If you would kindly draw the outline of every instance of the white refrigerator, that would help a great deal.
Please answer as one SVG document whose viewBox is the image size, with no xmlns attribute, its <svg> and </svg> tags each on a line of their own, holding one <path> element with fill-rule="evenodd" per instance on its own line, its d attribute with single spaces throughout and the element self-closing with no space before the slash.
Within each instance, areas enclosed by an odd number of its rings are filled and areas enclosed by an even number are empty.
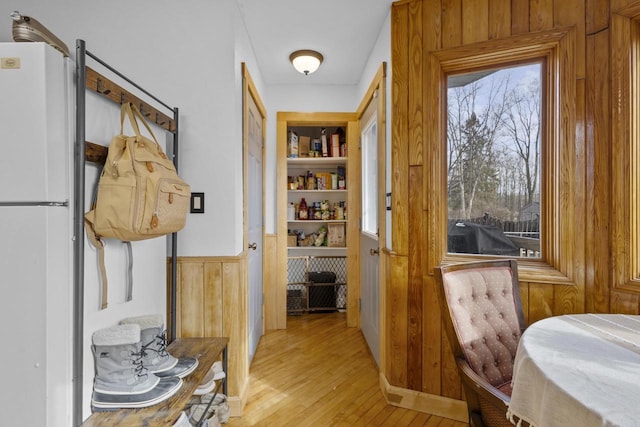
<svg viewBox="0 0 640 427">
<path fill-rule="evenodd" d="M 0 390 L 0 426 L 68 426 L 72 425 L 73 387 L 72 381 L 73 311 L 73 190 L 72 182 L 73 128 L 72 124 L 73 62 L 45 43 L 0 43 L 0 251 L 1 292 L 0 301 L 0 369 L 3 375 Z"/>
</svg>

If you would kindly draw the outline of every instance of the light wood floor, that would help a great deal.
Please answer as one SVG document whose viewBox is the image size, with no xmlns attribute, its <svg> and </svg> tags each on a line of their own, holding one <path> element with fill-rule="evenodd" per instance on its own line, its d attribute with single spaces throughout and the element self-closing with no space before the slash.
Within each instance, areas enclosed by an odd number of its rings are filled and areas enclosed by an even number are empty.
<svg viewBox="0 0 640 427">
<path fill-rule="evenodd" d="M 379 387 L 378 370 L 359 329 L 346 327 L 345 313 L 307 314 L 300 316 L 288 316 L 288 329 L 269 332 L 261 338 L 250 369 L 250 394 L 242 417 L 230 419 L 228 426 L 394 426 L 467 427 L 467 424 L 423 413 L 387 405 Z"/>
</svg>

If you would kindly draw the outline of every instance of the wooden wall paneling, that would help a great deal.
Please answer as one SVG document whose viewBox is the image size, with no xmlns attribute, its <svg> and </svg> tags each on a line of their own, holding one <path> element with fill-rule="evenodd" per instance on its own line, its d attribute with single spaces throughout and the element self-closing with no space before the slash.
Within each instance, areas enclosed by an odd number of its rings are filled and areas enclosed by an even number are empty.
<svg viewBox="0 0 640 427">
<path fill-rule="evenodd" d="M 611 168 L 610 175 L 611 179 L 610 222 L 611 235 L 610 239 L 611 251 L 611 283 L 614 290 L 619 287 L 624 287 L 632 275 L 630 271 L 631 267 L 629 256 L 632 252 L 631 245 L 629 209 L 631 204 L 628 193 L 632 154 L 630 141 L 632 137 L 631 126 L 631 80 L 630 71 L 632 67 L 630 49 L 632 45 L 631 32 L 631 22 L 629 18 L 616 14 L 611 15 L 611 46 L 610 52 L 611 88 Z M 614 301 L 612 300 L 610 309 L 614 310 Z"/>
<path fill-rule="evenodd" d="M 228 395 L 237 396 L 241 393 L 240 385 L 247 376 L 244 371 L 248 372 L 247 326 L 248 320 L 247 304 L 244 291 L 241 285 L 240 263 L 225 262 L 222 267 L 222 294 L 223 318 L 222 332 L 224 336 L 229 338 L 228 353 Z"/>
<path fill-rule="evenodd" d="M 438 58 L 431 54 L 426 57 L 425 70 L 425 109 L 427 116 L 425 123 L 425 168 L 423 190 L 423 198 L 427 204 L 425 212 L 425 239 L 426 249 L 423 258 L 426 264 L 426 272 L 432 272 L 434 267 L 440 263 L 442 254 L 446 249 L 446 235 L 439 232 L 439 224 L 446 224 L 447 212 L 447 200 L 442 199 L 446 194 L 446 161 L 444 152 L 445 137 L 442 133 L 443 123 L 445 119 L 443 111 L 445 100 L 441 99 L 444 91 L 444 78 Z"/>
<path fill-rule="evenodd" d="M 424 203 L 422 197 L 422 157 L 424 140 L 423 129 L 424 110 L 422 106 L 424 97 L 423 88 L 423 25 L 422 2 L 411 2 L 409 9 L 409 55 L 408 82 L 409 88 L 408 109 L 409 149 L 408 188 L 409 208 L 408 227 L 408 260 L 409 270 L 408 274 L 407 309 L 407 370 L 411 373 L 407 378 L 407 388 L 414 390 L 421 390 L 423 377 L 423 287 L 422 278 L 423 274 L 422 251 L 424 243 L 423 234 Z"/>
<path fill-rule="evenodd" d="M 442 4 L 442 48 L 454 47 L 462 44 L 462 0 L 441 0 Z"/>
<path fill-rule="evenodd" d="M 489 38 L 489 0 L 468 0 L 462 2 L 461 16 L 462 24 L 462 43 L 465 44 L 488 40 Z"/>
<path fill-rule="evenodd" d="M 444 333 L 441 334 L 441 360 L 440 365 L 441 373 L 439 377 L 441 382 L 439 395 L 456 399 L 463 399 L 462 383 L 457 370 L 457 366 L 455 360 L 447 335 Z M 444 324 L 440 322 L 436 324 L 444 331 Z"/>
<path fill-rule="evenodd" d="M 586 151 L 587 147 L 585 132 L 586 122 L 585 113 L 586 98 L 585 79 L 578 79 L 576 83 L 575 98 L 575 125 L 574 152 L 575 156 L 574 173 L 574 211 L 575 217 L 573 223 L 575 230 L 586 230 L 591 218 L 586 216 Z M 573 261 L 573 270 L 572 275 L 575 285 L 567 289 L 563 286 L 558 286 L 557 289 L 563 297 L 561 306 L 567 306 L 568 300 L 571 299 L 572 310 L 561 312 L 584 312 L 585 292 L 585 281 L 586 259 L 587 234 L 582 232 L 573 233 L 574 240 L 572 246 L 563 250 L 570 252 L 570 256 Z M 573 294 L 573 298 L 569 298 L 569 293 Z"/>
<path fill-rule="evenodd" d="M 603 59 L 609 57 L 609 31 L 605 30 L 592 35 L 587 36 L 587 53 L 586 106 L 585 110 L 586 134 L 586 187 L 585 192 L 587 196 L 585 214 L 589 220 L 586 224 L 586 233 L 587 238 L 585 268 L 585 291 L 588 296 L 585 306 L 586 312 L 605 312 L 609 311 L 610 261 L 609 237 L 610 175 L 610 138 L 611 132 L 609 62 Z"/>
<path fill-rule="evenodd" d="M 552 309 L 553 315 L 557 315 L 575 313 L 584 313 L 585 300 L 584 285 L 580 284 L 572 285 L 564 285 L 560 284 L 558 285 L 550 285 L 553 291 L 553 296 L 552 300 L 553 304 Z"/>
<path fill-rule="evenodd" d="M 489 39 L 497 39 L 507 37 L 511 35 L 511 0 L 489 0 L 488 21 L 488 26 L 489 24 L 488 33 Z"/>
<path fill-rule="evenodd" d="M 576 78 L 585 78 L 585 72 L 586 41 L 585 32 L 585 0 L 554 0 L 554 26 L 557 27 L 575 26 L 575 68 Z"/>
<path fill-rule="evenodd" d="M 242 409 L 242 400 L 245 395 L 249 376 L 248 357 L 248 297 L 246 286 L 248 280 L 246 252 L 242 257 L 178 257 L 177 306 L 177 337 L 229 337 L 227 379 L 232 413 L 239 415 Z"/>
<path fill-rule="evenodd" d="M 618 291 L 614 290 L 611 295 L 611 313 L 632 314 L 634 315 L 640 313 L 640 295 L 623 292 Z"/>
<path fill-rule="evenodd" d="M 422 156 L 424 135 L 423 130 L 424 111 L 423 104 L 424 95 L 423 88 L 423 64 L 424 60 L 422 39 L 423 37 L 422 2 L 412 2 L 409 6 L 409 41 L 408 49 L 409 49 L 408 77 L 409 95 L 408 100 L 409 138 L 408 142 L 409 148 L 409 165 L 423 165 L 423 160 Z M 418 198 L 413 204 L 418 204 Z"/>
<path fill-rule="evenodd" d="M 422 114 L 420 127 L 420 163 L 423 167 L 419 170 L 420 176 L 415 175 L 411 185 L 416 189 L 415 196 L 421 201 L 422 209 L 421 227 L 419 229 L 422 243 L 420 252 L 414 258 L 421 263 L 422 311 L 420 318 L 422 333 L 422 348 L 419 353 L 423 360 L 422 365 L 422 375 L 420 389 L 416 383 L 413 389 L 436 395 L 441 395 L 441 357 L 442 335 L 440 311 L 435 293 L 432 272 L 428 270 L 430 263 L 425 261 L 429 252 L 428 245 L 429 237 L 426 233 L 425 220 L 429 214 L 428 203 L 424 189 L 425 181 L 425 174 L 424 165 L 429 163 L 422 157 L 425 152 L 427 145 L 425 127 L 429 120 L 429 114 L 425 105 L 425 100 L 428 96 L 427 91 L 427 85 L 422 84 L 420 94 L 420 107 Z M 423 2 L 423 52 L 436 50 L 441 47 L 442 27 L 442 1 Z M 423 84 L 426 67 L 427 56 L 423 54 L 420 56 L 421 62 L 420 75 L 416 76 Z M 417 158 L 413 164 L 418 164 Z"/>
<path fill-rule="evenodd" d="M 441 0 L 434 0 L 432 1 L 422 2 L 423 19 L 422 44 L 425 52 L 432 50 L 438 49 L 441 47 L 442 25 L 442 7 Z"/>
<path fill-rule="evenodd" d="M 392 89 L 391 93 L 393 125 L 391 133 L 392 201 L 392 248 L 395 253 L 401 255 L 406 255 L 408 250 L 408 168 L 408 127 L 409 61 L 408 56 L 409 37 L 408 30 L 409 8 L 407 4 L 397 5 L 393 3 L 392 10 Z"/>
<path fill-rule="evenodd" d="M 423 346 L 422 355 L 423 359 L 422 374 L 422 391 L 428 393 L 438 395 L 442 394 L 442 376 L 444 375 L 442 355 L 443 350 L 442 345 L 449 345 L 443 341 L 443 332 L 441 314 L 435 287 L 436 285 L 433 274 L 427 271 L 423 278 L 423 318 L 422 322 L 423 334 Z M 451 368 L 455 371 L 455 364 Z M 426 264 L 423 259 L 423 265 Z"/>
<path fill-rule="evenodd" d="M 407 310 L 407 362 L 409 375 L 407 381 L 407 387 L 413 390 L 422 390 L 423 376 L 423 344 L 427 345 L 427 341 L 423 343 L 423 326 L 425 319 L 423 319 L 423 301 L 434 300 L 433 292 L 423 291 L 423 269 L 424 265 L 422 257 L 424 242 L 423 236 L 424 230 L 423 226 L 425 213 L 422 207 L 422 203 L 414 203 L 409 205 L 409 228 L 411 236 L 409 240 L 408 275 Z M 409 200 L 420 201 L 422 194 L 422 166 L 411 166 L 409 170 Z M 432 359 L 424 360 L 428 364 Z M 430 336 L 427 340 L 434 338 Z"/>
<path fill-rule="evenodd" d="M 391 255 L 390 265 L 392 280 L 387 286 L 386 305 L 387 303 L 387 325 L 388 329 L 386 342 L 388 346 L 387 357 L 387 379 L 391 385 L 399 387 L 407 388 L 407 355 L 407 321 L 408 317 L 407 296 L 408 270 L 408 258 L 404 256 Z"/>
<path fill-rule="evenodd" d="M 204 337 L 204 309 L 203 305 L 204 293 L 204 266 L 202 262 L 190 262 L 188 263 L 181 263 L 180 274 L 178 282 L 178 291 L 180 295 L 180 311 L 179 315 L 181 320 L 180 324 L 181 328 L 177 333 L 179 337 Z"/>
<path fill-rule="evenodd" d="M 263 309 L 265 330 L 270 330 L 277 329 L 277 319 L 272 308 L 277 307 L 277 281 L 278 273 L 277 250 L 277 235 L 266 234 L 264 244 L 264 281 L 263 286 L 264 298 Z"/>
<path fill-rule="evenodd" d="M 585 13 L 586 11 L 585 20 L 585 30 L 587 35 L 594 34 L 607 28 L 609 24 L 609 0 L 586 0 Z M 587 46 L 587 55 L 590 52 Z"/>
<path fill-rule="evenodd" d="M 203 308 L 204 314 L 203 319 L 205 319 L 204 330 L 204 337 L 221 337 L 225 336 L 223 330 L 223 289 L 222 264 L 218 262 L 208 262 L 204 264 L 204 289 Z"/>
<path fill-rule="evenodd" d="M 545 284 L 529 283 L 529 290 L 528 299 L 529 303 L 528 320 L 529 324 L 533 323 L 536 321 L 555 315 L 553 311 L 554 305 L 554 285 Z"/>
<path fill-rule="evenodd" d="M 610 0 L 610 10 L 613 12 L 628 6 L 633 3 L 637 1 L 638 0 Z M 593 1 L 597 1 L 599 0 L 595 0 Z"/>
<path fill-rule="evenodd" d="M 576 185 L 575 178 L 576 174 L 575 141 L 575 102 L 576 98 L 575 65 L 574 59 L 576 31 L 568 31 L 563 42 L 558 45 L 557 54 L 559 66 L 564 72 L 560 77 L 559 87 L 557 87 L 558 104 L 558 110 L 553 112 L 556 121 L 557 131 L 555 142 L 556 159 L 559 163 L 556 172 L 552 178 L 554 182 L 549 184 L 556 186 L 554 191 L 557 196 L 553 203 L 559 203 L 559 210 L 557 216 L 553 217 L 554 224 L 546 223 L 556 231 L 555 235 L 556 241 L 553 255 L 558 259 L 559 270 L 566 274 L 569 279 L 573 279 L 575 273 L 573 247 L 578 234 L 582 233 L 581 229 L 575 227 L 576 201 Z"/>
<path fill-rule="evenodd" d="M 529 25 L 532 32 L 552 29 L 554 25 L 554 21 L 553 6 L 554 0 L 530 0 L 530 18 Z"/>
<path fill-rule="evenodd" d="M 529 320 L 529 282 L 519 281 L 520 289 L 520 293 L 523 310 L 525 318 L 525 324 L 529 325 L 531 323 Z"/>
<path fill-rule="evenodd" d="M 511 34 L 514 35 L 524 34 L 529 32 L 530 15 L 529 12 L 529 0 L 511 0 Z"/>
</svg>

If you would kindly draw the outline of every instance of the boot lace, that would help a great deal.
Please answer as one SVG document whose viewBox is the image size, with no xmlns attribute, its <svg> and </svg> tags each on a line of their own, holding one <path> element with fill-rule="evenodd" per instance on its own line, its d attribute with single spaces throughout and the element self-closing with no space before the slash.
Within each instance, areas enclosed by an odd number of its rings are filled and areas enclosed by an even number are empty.
<svg viewBox="0 0 640 427">
<path fill-rule="evenodd" d="M 169 356 L 169 354 L 166 350 L 167 345 L 166 344 L 167 340 L 166 339 L 166 331 L 164 331 L 158 335 L 152 340 L 147 344 L 143 346 L 141 351 L 145 356 L 147 350 L 153 351 L 157 353 L 160 358 L 165 358 Z M 154 343 L 156 348 L 150 348 Z"/>
<path fill-rule="evenodd" d="M 143 347 L 139 352 L 131 352 L 131 361 L 134 366 L 134 373 L 137 378 L 146 378 L 148 375 L 148 368 L 145 367 L 143 363 L 143 359 L 146 354 Z"/>
</svg>

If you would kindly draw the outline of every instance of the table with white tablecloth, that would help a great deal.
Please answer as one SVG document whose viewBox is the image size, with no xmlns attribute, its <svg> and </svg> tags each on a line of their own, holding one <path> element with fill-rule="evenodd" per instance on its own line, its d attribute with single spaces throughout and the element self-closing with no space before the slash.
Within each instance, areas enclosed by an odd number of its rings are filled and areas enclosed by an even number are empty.
<svg viewBox="0 0 640 427">
<path fill-rule="evenodd" d="M 603 426 L 640 427 L 640 316 L 616 314 L 579 314 L 558 316 L 544 319 L 530 325 L 521 337 L 515 359 L 512 384 L 513 389 L 507 415 L 516 424 L 520 419 L 535 427 L 598 427 Z"/>
</svg>

